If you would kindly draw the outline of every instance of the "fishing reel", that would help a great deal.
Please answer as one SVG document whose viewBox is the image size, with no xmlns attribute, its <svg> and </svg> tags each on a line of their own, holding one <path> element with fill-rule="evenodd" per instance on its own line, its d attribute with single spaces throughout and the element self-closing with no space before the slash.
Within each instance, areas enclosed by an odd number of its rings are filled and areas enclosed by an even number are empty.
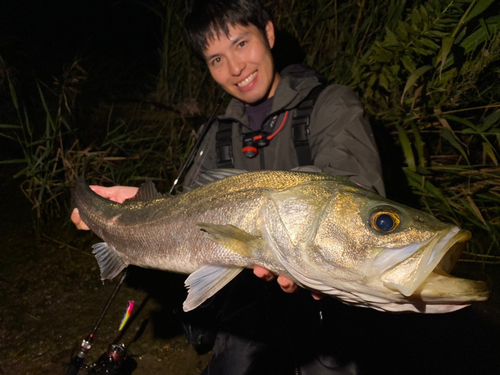
<svg viewBox="0 0 500 375">
<path fill-rule="evenodd" d="M 126 350 L 124 344 L 110 344 L 106 352 L 93 364 L 87 367 L 87 375 L 96 375 L 100 374 L 113 375 L 124 375 L 131 374 L 133 369 Z"/>
</svg>

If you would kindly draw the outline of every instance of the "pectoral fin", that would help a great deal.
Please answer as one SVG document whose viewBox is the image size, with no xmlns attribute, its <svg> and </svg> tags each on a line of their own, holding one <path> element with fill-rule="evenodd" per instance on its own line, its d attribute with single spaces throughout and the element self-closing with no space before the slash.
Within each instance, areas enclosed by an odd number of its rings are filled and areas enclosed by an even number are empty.
<svg viewBox="0 0 500 375">
<path fill-rule="evenodd" d="M 94 245 L 91 247 L 94 249 L 92 253 L 95 255 L 101 272 L 101 280 L 111 279 L 118 275 L 127 265 L 106 242 L 102 242 Z"/>
<path fill-rule="evenodd" d="M 183 305 L 184 311 L 189 311 L 194 309 L 219 291 L 244 269 L 240 267 L 234 267 L 210 265 L 206 265 L 191 274 L 186 280 L 185 285 L 189 289 L 187 298 Z M 205 223 L 196 224 L 209 235 L 210 239 L 222 246 L 227 250 L 238 254 L 245 257 L 251 258 L 254 251 L 258 248 L 264 246 L 264 240 L 232 225 L 220 225 Z"/>
<path fill-rule="evenodd" d="M 235 277 L 244 269 L 242 268 L 207 265 L 202 267 L 190 275 L 185 281 L 185 285 L 188 289 L 188 296 L 183 305 L 183 310 L 187 312 L 193 310 L 215 294 L 231 281 Z"/>
<path fill-rule="evenodd" d="M 261 237 L 255 236 L 233 225 L 228 224 L 226 225 L 218 225 L 206 223 L 196 223 L 200 228 L 208 233 L 211 239 L 225 248 L 231 251 L 246 257 L 251 257 L 255 249 L 264 245 L 264 242 Z"/>
</svg>

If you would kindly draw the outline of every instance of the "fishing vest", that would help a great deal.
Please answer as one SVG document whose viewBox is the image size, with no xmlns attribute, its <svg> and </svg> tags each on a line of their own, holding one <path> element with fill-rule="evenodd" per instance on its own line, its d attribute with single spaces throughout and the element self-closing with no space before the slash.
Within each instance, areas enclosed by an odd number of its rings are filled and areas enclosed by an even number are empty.
<svg viewBox="0 0 500 375">
<path fill-rule="evenodd" d="M 317 99 L 322 90 L 326 87 L 326 84 L 323 83 L 313 88 L 305 99 L 300 102 L 291 112 L 291 122 L 293 142 L 298 159 L 299 166 L 309 165 L 313 164 L 309 142 L 309 133 L 310 117 Z M 233 130 L 236 126 L 241 125 L 238 121 L 219 121 L 216 136 L 217 168 L 234 168 L 233 150 L 232 143 Z"/>
</svg>

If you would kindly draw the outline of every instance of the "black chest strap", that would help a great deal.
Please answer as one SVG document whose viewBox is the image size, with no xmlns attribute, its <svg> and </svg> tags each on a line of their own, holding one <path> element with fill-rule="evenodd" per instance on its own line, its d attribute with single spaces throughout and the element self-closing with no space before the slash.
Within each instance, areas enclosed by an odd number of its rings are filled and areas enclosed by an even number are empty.
<svg viewBox="0 0 500 375">
<path fill-rule="evenodd" d="M 291 118 L 292 134 L 294 145 L 298 159 L 299 166 L 312 165 L 313 163 L 309 141 L 310 125 L 310 119 L 316 100 L 321 92 L 326 86 L 322 84 L 313 88 L 305 100 L 302 101 L 297 107 L 293 109 Z"/>
<path fill-rule="evenodd" d="M 234 162 L 232 144 L 232 132 L 233 122 L 223 122 L 219 121 L 218 128 L 216 135 L 217 168 L 234 168 Z"/>
<path fill-rule="evenodd" d="M 309 165 L 313 164 L 309 142 L 309 133 L 310 119 L 314 106 L 319 95 L 326 85 L 320 84 L 312 89 L 308 96 L 295 108 L 291 111 L 291 121 L 293 142 L 296 152 L 298 158 L 299 166 Z M 230 121 L 219 121 L 216 137 L 217 164 L 218 168 L 234 168 L 234 162 L 232 144 L 232 130 L 234 122 Z"/>
</svg>

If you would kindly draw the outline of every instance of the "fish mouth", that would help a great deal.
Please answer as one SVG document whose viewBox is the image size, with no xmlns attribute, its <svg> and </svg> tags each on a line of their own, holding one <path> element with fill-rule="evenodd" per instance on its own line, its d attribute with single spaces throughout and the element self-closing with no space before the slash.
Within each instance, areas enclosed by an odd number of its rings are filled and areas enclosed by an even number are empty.
<svg viewBox="0 0 500 375">
<path fill-rule="evenodd" d="M 446 302 L 455 303 L 463 303 L 471 301 L 482 301 L 487 299 L 489 293 L 485 282 L 459 278 L 449 275 L 455 265 L 471 236 L 471 232 L 454 227 L 437 235 L 423 244 L 419 244 L 415 251 L 405 259 L 382 274 L 380 279 L 387 287 L 397 290 L 407 297 L 413 296 L 423 301 L 438 303 Z"/>
</svg>

